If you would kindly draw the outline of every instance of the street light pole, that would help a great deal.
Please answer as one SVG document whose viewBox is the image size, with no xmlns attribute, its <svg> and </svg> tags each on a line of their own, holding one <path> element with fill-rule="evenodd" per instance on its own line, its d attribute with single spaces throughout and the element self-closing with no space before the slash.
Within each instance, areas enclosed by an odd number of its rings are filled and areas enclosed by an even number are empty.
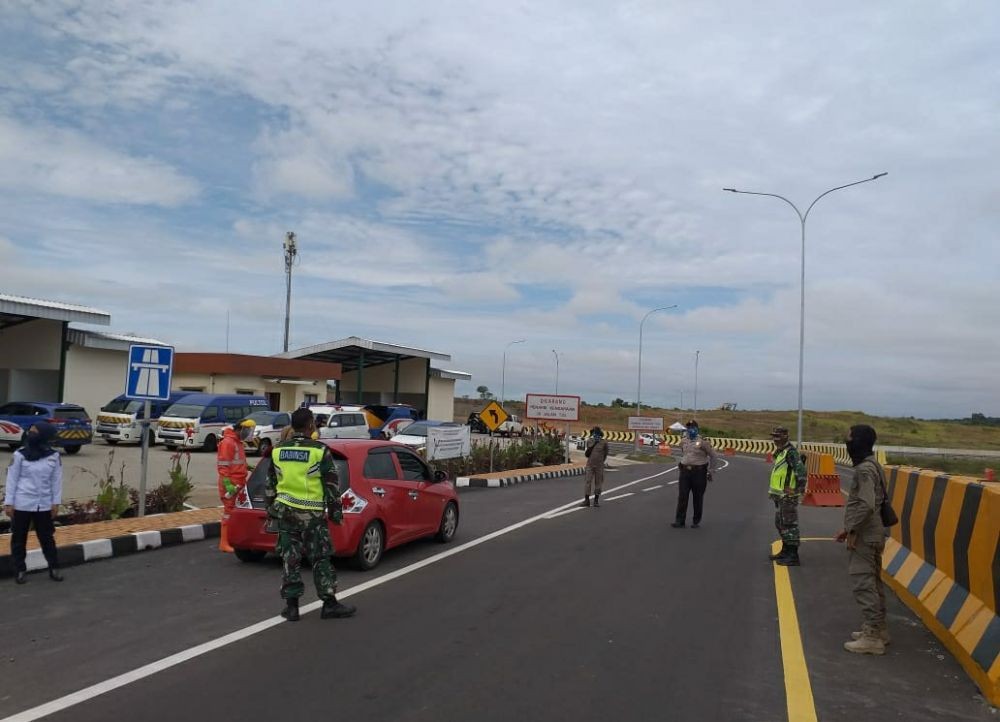
<svg viewBox="0 0 1000 722">
<path fill-rule="evenodd" d="M 286 238 L 283 245 L 286 276 L 286 303 L 284 325 L 284 336 L 283 349 L 285 353 L 289 350 L 290 309 L 292 270 L 297 254 L 296 234 L 290 231 L 286 233 Z"/>
<path fill-rule="evenodd" d="M 507 352 L 510 346 L 515 344 L 524 343 L 527 339 L 520 339 L 509 342 L 504 349 L 503 357 L 502 372 L 501 393 L 500 404 L 503 405 L 505 397 L 505 372 Z"/>
<path fill-rule="evenodd" d="M 654 313 L 677 308 L 676 304 L 670 306 L 655 308 L 646 313 L 640 322 L 639 333 L 638 360 L 637 399 L 636 406 L 637 412 L 636 416 L 641 416 L 641 407 L 642 353 L 643 326 L 648 317 Z M 634 434 L 634 450 L 638 453 L 638 434 Z"/>
<path fill-rule="evenodd" d="M 559 391 L 559 355 L 557 351 L 553 349 L 552 352 L 555 357 L 556 366 L 555 389 L 555 394 L 558 395 Z"/>
<path fill-rule="evenodd" d="M 694 389 L 694 402 L 693 417 L 697 419 L 698 404 L 697 400 L 698 392 L 698 370 L 700 354 L 700 350 L 696 350 L 695 372 Z"/>
<path fill-rule="evenodd" d="M 888 172 L 882 172 L 871 177 L 832 188 L 824 192 L 815 198 L 803 214 L 795 204 L 787 198 L 778 194 L 737 190 L 733 188 L 726 188 L 722 190 L 735 193 L 775 197 L 789 204 L 799 217 L 801 226 L 801 267 L 800 290 L 800 325 L 798 399 L 797 444 L 801 446 L 803 433 L 803 386 L 804 364 L 804 321 L 805 299 L 805 256 L 806 222 L 810 212 L 817 202 L 825 196 L 838 190 L 873 181 L 885 176 Z"/>
</svg>

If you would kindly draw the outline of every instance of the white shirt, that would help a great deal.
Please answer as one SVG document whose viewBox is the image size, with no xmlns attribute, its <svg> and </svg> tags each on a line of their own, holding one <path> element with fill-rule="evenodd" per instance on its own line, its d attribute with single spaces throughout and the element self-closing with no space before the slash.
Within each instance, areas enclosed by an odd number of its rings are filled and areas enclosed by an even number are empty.
<svg viewBox="0 0 1000 722">
<path fill-rule="evenodd" d="M 12 506 L 19 511 L 50 511 L 53 506 L 61 503 L 62 481 L 62 468 L 60 454 L 57 452 L 36 461 L 29 461 L 24 458 L 20 451 L 16 451 L 8 468 L 4 500 L 4 506 Z"/>
</svg>

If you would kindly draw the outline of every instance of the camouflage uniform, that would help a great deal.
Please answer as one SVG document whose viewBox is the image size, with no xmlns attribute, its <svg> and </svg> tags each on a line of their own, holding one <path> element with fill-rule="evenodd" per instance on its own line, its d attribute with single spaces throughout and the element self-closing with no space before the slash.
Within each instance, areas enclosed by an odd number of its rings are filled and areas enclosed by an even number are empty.
<svg viewBox="0 0 1000 722">
<path fill-rule="evenodd" d="M 278 476 L 273 462 L 269 470 L 266 494 L 269 516 L 277 520 L 278 536 L 276 551 L 282 559 L 283 569 L 281 596 L 285 599 L 298 599 L 305 592 L 300 571 L 303 558 L 310 558 L 318 597 L 324 601 L 334 601 L 337 588 L 336 573 L 331 561 L 334 550 L 327 523 L 327 515 L 336 525 L 342 521 L 342 513 L 338 480 L 332 455 L 327 447 L 304 436 L 298 435 L 275 446 L 272 452 L 272 461 L 279 458 L 281 449 L 289 446 L 320 445 L 324 450 L 319 469 L 327 512 L 295 508 L 281 503 Z"/>
<path fill-rule="evenodd" d="M 855 549 L 849 551 L 848 571 L 852 581 L 853 594 L 862 611 L 863 621 L 862 634 L 875 637 L 886 630 L 886 612 L 884 586 L 881 578 L 882 558 L 885 541 L 885 531 L 879 511 L 883 500 L 883 473 L 874 456 L 869 456 L 854 468 L 854 474 L 845 508 L 844 530 L 856 536 Z"/>
<path fill-rule="evenodd" d="M 784 460 L 787 475 L 782 493 L 778 493 L 772 488 L 769 494 L 775 505 L 775 526 L 785 547 L 792 549 L 797 549 L 800 543 L 800 533 L 798 517 L 798 508 L 804 491 L 807 478 L 807 471 L 800 454 L 793 445 L 788 444 L 775 452 L 776 463 L 782 451 L 788 450 Z M 794 482 L 792 482 L 790 474 L 794 474 Z"/>
</svg>

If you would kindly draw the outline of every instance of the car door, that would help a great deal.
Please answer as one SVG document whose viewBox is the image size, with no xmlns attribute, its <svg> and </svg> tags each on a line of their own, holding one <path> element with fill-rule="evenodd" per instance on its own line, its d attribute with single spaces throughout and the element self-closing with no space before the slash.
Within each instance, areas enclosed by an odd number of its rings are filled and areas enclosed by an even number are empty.
<svg viewBox="0 0 1000 722">
<path fill-rule="evenodd" d="M 407 485 L 406 494 L 411 503 L 408 508 L 411 518 L 412 536 L 425 536 L 436 532 L 439 526 L 445 503 L 444 497 L 434 492 L 434 480 L 433 473 L 424 461 L 416 454 L 408 450 L 398 448 L 394 450 L 402 474 L 403 482 Z"/>
<path fill-rule="evenodd" d="M 410 514 L 412 502 L 407 484 L 401 480 L 398 467 L 390 447 L 382 447 L 369 450 L 363 469 L 363 476 L 371 491 L 380 516 L 386 528 L 386 547 L 394 546 L 410 538 L 413 534 L 412 523 Z"/>
</svg>

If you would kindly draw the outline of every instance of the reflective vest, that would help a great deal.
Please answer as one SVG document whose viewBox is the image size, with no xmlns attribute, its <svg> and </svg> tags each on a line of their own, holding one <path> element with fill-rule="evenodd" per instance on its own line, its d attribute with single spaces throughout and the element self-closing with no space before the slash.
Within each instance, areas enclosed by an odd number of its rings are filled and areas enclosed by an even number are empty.
<svg viewBox="0 0 1000 722">
<path fill-rule="evenodd" d="M 278 445 L 272 450 L 271 457 L 277 480 L 277 501 L 292 508 L 311 511 L 323 511 L 325 507 L 325 496 L 321 468 L 323 458 L 328 449 L 324 444 L 300 438 L 296 438 Z"/>
<path fill-rule="evenodd" d="M 788 464 L 788 454 L 795 448 L 789 445 L 775 455 L 774 462 L 770 478 L 770 488 L 769 493 L 779 495 L 784 494 L 786 486 L 790 488 L 793 492 L 797 490 L 798 482 L 794 468 Z"/>
</svg>

